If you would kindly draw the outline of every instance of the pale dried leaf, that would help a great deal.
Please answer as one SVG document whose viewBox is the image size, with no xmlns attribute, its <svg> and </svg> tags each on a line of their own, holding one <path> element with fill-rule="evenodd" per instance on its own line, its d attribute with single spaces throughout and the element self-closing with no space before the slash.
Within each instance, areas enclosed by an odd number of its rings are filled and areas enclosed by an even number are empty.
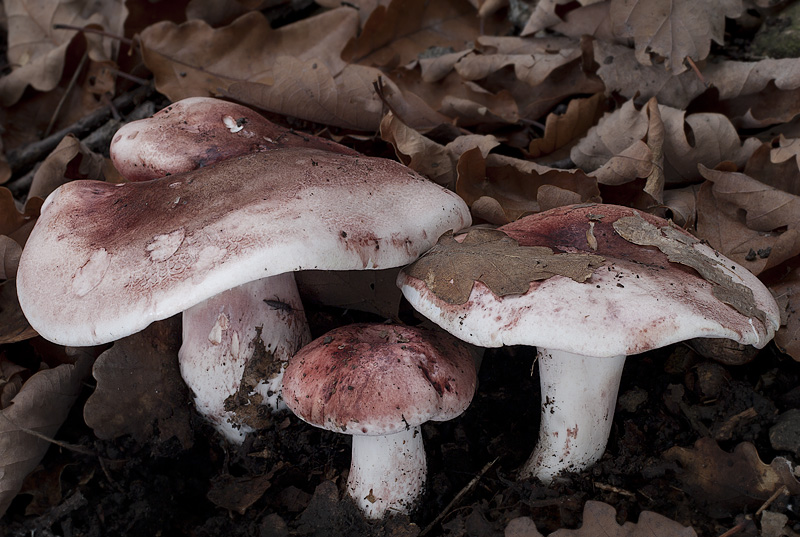
<svg viewBox="0 0 800 537">
<path fill-rule="evenodd" d="M 272 112 L 353 129 L 375 130 L 380 122 L 382 105 L 372 86 L 382 72 L 362 66 L 349 65 L 341 59 L 340 53 L 346 43 L 357 32 L 358 14 L 350 8 L 339 8 L 272 30 L 265 16 L 257 12 L 248 13 L 226 26 L 214 29 L 201 21 L 190 21 L 180 25 L 164 22 L 151 25 L 141 35 L 144 60 L 155 76 L 157 89 L 174 101 L 193 96 L 227 95 Z M 327 30 L 321 34 L 315 30 L 321 27 Z"/>
<path fill-rule="evenodd" d="M 543 280 L 556 275 L 564 276 L 579 282 L 585 281 L 602 262 L 603 258 L 595 255 L 579 253 L 554 254 L 550 247 L 523 247 L 500 230 L 473 228 L 466 234 L 461 242 L 455 240 L 451 232 L 443 235 L 434 247 L 403 271 L 409 276 L 424 281 L 427 287 L 439 298 L 450 304 L 464 304 L 469 298 L 473 286 L 476 281 L 482 282 L 498 296 L 527 293 L 532 281 Z"/>
<path fill-rule="evenodd" d="M 627 522 L 619 526 L 616 521 L 616 510 L 612 506 L 602 502 L 589 500 L 584 506 L 583 519 L 580 529 L 574 530 L 561 529 L 552 533 L 547 537 L 595 537 L 600 535 L 608 537 L 697 537 L 696 532 L 690 527 L 686 527 L 666 517 L 650 511 L 643 511 L 640 515 L 637 523 Z"/>
<path fill-rule="evenodd" d="M 697 211 L 697 199 L 699 186 L 695 185 L 691 185 L 686 187 L 677 189 L 666 190 L 663 195 L 663 205 L 670 211 L 669 218 L 677 225 L 685 229 L 694 229 L 696 221 Z"/>
<path fill-rule="evenodd" d="M 540 0 L 535 6 L 523 30 L 521 35 L 525 36 L 533 34 L 545 29 L 556 27 L 565 21 L 556 14 L 556 9 L 566 4 L 572 4 L 572 0 Z M 588 6 L 600 3 L 606 3 L 601 0 L 579 0 L 577 6 Z M 576 7 L 576 11 L 581 9 L 581 7 Z"/>
<path fill-rule="evenodd" d="M 104 180 L 104 158 L 100 155 L 93 152 L 73 135 L 66 135 L 59 144 L 44 160 L 35 172 L 28 196 L 40 197 L 44 199 L 57 188 L 70 180 L 83 179 Z"/>
<path fill-rule="evenodd" d="M 770 158 L 773 163 L 781 163 L 791 159 L 795 160 L 797 167 L 800 167 L 800 138 L 787 139 L 782 133 L 779 138 L 779 147 L 773 149 L 770 153 Z"/>
<path fill-rule="evenodd" d="M 713 189 L 713 183 L 706 181 L 699 190 L 697 198 L 697 236 L 707 241 L 711 246 L 757 275 L 778 265 L 800 254 L 800 229 L 788 229 L 782 233 L 759 231 L 750 228 L 730 211 L 736 209 L 716 198 Z"/>
<path fill-rule="evenodd" d="M 30 431 L 52 438 L 61 426 L 74 402 L 80 393 L 83 379 L 87 376 L 93 359 L 88 353 L 78 353 L 75 365 L 66 364 L 37 372 L 24 384 L 10 406 L 0 411 L 0 451 L 3 455 L 0 465 L 0 516 L 5 512 L 14 497 L 20 489 L 24 478 L 34 469 L 50 446 L 49 442 L 31 433 Z"/>
<path fill-rule="evenodd" d="M 674 0 L 666 4 L 661 0 L 611 0 L 610 11 L 615 35 L 622 38 L 633 38 L 638 61 L 644 65 L 651 65 L 654 59 L 664 61 L 665 68 L 679 74 L 685 70 L 684 59 L 689 57 L 696 61 L 705 59 L 709 53 L 711 40 L 721 45 L 724 41 L 725 17 L 734 18 L 739 16 L 743 9 L 741 0 L 709 0 L 702 2 L 696 2 L 692 0 Z"/>
<path fill-rule="evenodd" d="M 30 326 L 22 311 L 18 300 L 15 282 L 14 280 L 10 280 L 0 283 L 0 344 L 12 343 L 32 338 L 37 336 L 37 332 Z"/>
<path fill-rule="evenodd" d="M 438 144 L 406 125 L 392 113 L 388 113 L 381 122 L 380 129 L 381 138 L 385 141 L 391 143 L 399 160 L 417 172 L 442 185 L 453 185 L 455 181 L 455 170 L 450 153 L 445 147 Z"/>
<path fill-rule="evenodd" d="M 586 134 L 589 129 L 596 123 L 605 111 L 605 103 L 601 94 L 597 94 L 591 97 L 583 99 L 579 98 L 570 101 L 565 112 L 559 115 L 551 113 L 546 118 L 545 130 L 542 138 L 533 139 L 530 143 L 528 148 L 531 158 L 537 158 L 552 153 L 559 149 L 566 147 Z"/>
<path fill-rule="evenodd" d="M 9 237 L 4 235 L 0 235 L 0 280 L 15 278 L 20 257 L 22 250 L 21 246 L 15 241 Z"/>
<path fill-rule="evenodd" d="M 122 35 L 124 22 L 127 11 L 122 0 L 103 2 L 72 2 L 68 1 L 36 2 L 28 0 L 7 0 L 4 5 L 8 21 L 9 36 L 8 61 L 12 68 L 12 73 L 0 79 L 0 103 L 6 106 L 16 103 L 28 85 L 39 91 L 46 92 L 55 88 L 61 79 L 67 48 L 77 35 L 74 30 L 53 29 L 53 25 L 60 24 L 82 27 L 92 24 L 99 25 L 111 34 Z M 86 38 L 89 45 L 88 52 L 94 61 L 114 59 L 118 43 L 111 38 L 94 35 Z"/>
<path fill-rule="evenodd" d="M 732 306 L 743 315 L 756 318 L 767 324 L 767 314 L 758 308 L 752 289 L 735 281 L 721 269 L 722 262 L 712 258 L 695 249 L 694 245 L 699 241 L 679 232 L 672 227 L 665 226 L 658 228 L 644 219 L 640 214 L 634 216 L 620 218 L 613 223 L 614 230 L 626 240 L 635 244 L 646 246 L 654 246 L 667 255 L 669 261 L 693 268 L 705 279 L 715 285 L 712 292 L 718 299 Z"/>
</svg>

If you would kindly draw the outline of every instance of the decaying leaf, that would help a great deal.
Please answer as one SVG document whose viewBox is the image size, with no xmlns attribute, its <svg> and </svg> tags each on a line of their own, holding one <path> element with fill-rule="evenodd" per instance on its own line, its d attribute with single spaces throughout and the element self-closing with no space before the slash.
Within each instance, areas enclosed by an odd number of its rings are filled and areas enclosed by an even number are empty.
<svg viewBox="0 0 800 537">
<path fill-rule="evenodd" d="M 650 511 L 643 511 L 639 516 L 638 523 L 629 522 L 619 525 L 616 520 L 616 510 L 610 505 L 603 502 L 593 501 L 587 501 L 584 506 L 583 521 L 580 528 L 576 530 L 561 529 L 551 534 L 547 537 L 595 537 L 600 535 L 610 537 L 697 537 L 697 533 L 690 527 L 686 527 L 666 517 Z"/>
<path fill-rule="evenodd" d="M 542 138 L 533 139 L 530 143 L 528 149 L 532 158 L 537 158 L 554 153 L 556 150 L 564 148 L 584 135 L 599 119 L 605 110 L 605 103 L 600 93 L 589 98 L 583 99 L 575 99 L 570 101 L 565 112 L 561 115 L 549 114 L 546 119 L 545 130 Z"/>
<path fill-rule="evenodd" d="M 468 300 L 475 281 L 481 281 L 497 295 L 523 294 L 529 290 L 531 281 L 543 280 L 559 274 L 579 282 L 585 281 L 602 262 L 603 258 L 595 255 L 571 253 L 555 254 L 551 249 L 544 247 L 523 247 L 499 230 L 476 228 L 467 233 L 462 242 L 458 242 L 451 233 L 444 234 L 433 248 L 404 270 L 409 276 L 425 281 L 426 285 L 441 299 L 450 304 L 463 304 Z"/>
<path fill-rule="evenodd" d="M 236 477 L 228 474 L 220 475 L 213 480 L 207 497 L 211 502 L 220 507 L 243 514 L 254 503 L 262 496 L 271 485 L 271 480 L 276 470 L 281 467 L 280 463 L 267 474 L 255 476 L 248 475 Z"/>
<path fill-rule="evenodd" d="M 663 456 L 667 460 L 679 462 L 683 470 L 678 476 L 684 484 L 685 490 L 698 504 L 703 505 L 712 516 L 719 517 L 729 516 L 746 509 L 756 509 L 777 490 L 785 485 L 793 496 L 800 491 L 800 484 L 792 474 L 790 463 L 779 456 L 768 465 L 762 462 L 754 445 L 748 442 L 737 445 L 732 454 L 722 450 L 713 439 L 705 437 L 698 440 L 692 448 L 674 447 L 665 452 Z"/>
<path fill-rule="evenodd" d="M 139 442 L 163 443 L 173 437 L 177 438 L 185 449 L 192 445 L 192 436 L 189 421 L 189 394 L 178 368 L 177 355 L 180 344 L 180 323 L 176 317 L 167 320 L 154 323 L 141 332 L 118 341 L 113 346 L 98 357 L 92 372 L 97 382 L 97 387 L 86 403 L 84 409 L 84 419 L 99 438 L 110 439 L 129 434 Z"/>
<path fill-rule="evenodd" d="M 105 180 L 104 167 L 108 166 L 102 156 L 93 152 L 84 144 L 72 135 L 66 135 L 59 144 L 43 161 L 36 171 L 28 195 L 44 199 L 58 187 L 71 180 L 82 179 Z"/>
<path fill-rule="evenodd" d="M 794 268 L 790 273 L 781 278 L 779 282 L 770 286 L 785 317 L 782 321 L 783 327 L 776 333 L 775 341 L 779 348 L 797 361 L 800 361 L 800 268 Z"/>
<path fill-rule="evenodd" d="M 693 248 L 700 242 L 671 227 L 666 226 L 659 228 L 648 222 L 638 214 L 634 216 L 620 218 L 613 223 L 614 230 L 622 237 L 635 244 L 656 247 L 668 256 L 669 261 L 694 268 L 703 278 L 715 285 L 712 292 L 720 300 L 730 305 L 745 316 L 757 318 L 766 324 L 766 313 L 756 306 L 753 292 L 749 287 L 733 281 L 731 277 L 723 271 L 721 263 Z"/>
<path fill-rule="evenodd" d="M 19 490 L 26 475 L 34 469 L 50 446 L 49 442 L 35 433 L 52 438 L 60 427 L 81 390 L 82 381 L 89 372 L 93 358 L 90 353 L 78 352 L 75 364 L 65 364 L 37 372 L 26 381 L 9 406 L 0 411 L 0 451 L 3 455 L 0 461 L 0 515 L 5 512 L 12 500 Z"/>
</svg>

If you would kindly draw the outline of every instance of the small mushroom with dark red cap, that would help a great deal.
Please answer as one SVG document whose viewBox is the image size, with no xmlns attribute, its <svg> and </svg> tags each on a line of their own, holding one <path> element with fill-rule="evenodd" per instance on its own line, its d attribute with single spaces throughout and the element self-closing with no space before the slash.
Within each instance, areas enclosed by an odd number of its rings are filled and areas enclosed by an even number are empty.
<svg viewBox="0 0 800 537">
<path fill-rule="evenodd" d="M 542 401 L 541 424 L 537 446 L 521 472 L 521 476 L 534 476 L 546 482 L 564 470 L 579 471 L 594 463 L 604 452 L 611 426 L 622 369 L 627 356 L 693 338 L 726 338 L 761 349 L 779 327 L 779 310 L 770 292 L 754 275 L 666 220 L 629 208 L 614 205 L 584 204 L 549 210 L 500 227 L 494 240 L 514 243 L 501 248 L 467 234 L 461 243 L 448 236 L 420 259 L 402 270 L 397 281 L 407 299 L 416 310 L 460 339 L 479 346 L 537 345 Z M 525 257 L 527 268 L 535 267 L 542 275 L 523 279 L 510 277 L 512 265 Z M 454 270 L 453 254 L 462 256 L 458 270 Z"/>
<path fill-rule="evenodd" d="M 352 455 L 347 487 L 349 493 L 368 518 L 379 519 L 390 513 L 409 513 L 420 495 L 426 481 L 426 458 L 420 426 L 429 420 L 446 421 L 459 416 L 471 402 L 476 387 L 476 373 L 473 359 L 468 347 L 446 333 L 398 325 L 376 324 L 354 324 L 332 330 L 299 351 L 290 361 L 283 379 L 283 393 L 288 407 L 303 420 L 318 427 L 352 436 Z"/>
<path fill-rule="evenodd" d="M 469 210 L 459 197 L 394 161 L 309 148 L 286 147 L 222 160 L 209 167 L 148 181 L 116 184 L 80 180 L 65 184 L 48 197 L 21 257 L 17 280 L 20 304 L 30 324 L 46 339 L 71 346 L 103 344 L 139 331 L 154 321 L 201 307 L 201 313 L 184 323 L 184 344 L 209 348 L 223 342 L 230 353 L 201 353 L 191 362 L 195 372 L 212 383 L 212 390 L 239 388 L 242 368 L 276 377 L 283 371 L 273 348 L 261 348 L 259 333 L 267 326 L 261 321 L 245 322 L 253 330 L 235 335 L 233 328 L 253 313 L 246 304 L 258 304 L 289 322 L 299 321 L 302 307 L 272 290 L 243 290 L 238 298 L 215 304 L 212 298 L 226 291 L 296 270 L 352 270 L 388 268 L 407 264 L 431 246 L 440 233 L 470 225 Z M 223 413 L 216 421 L 228 438 L 241 443 L 241 425 Z M 240 376 L 229 383 L 215 380 L 216 376 L 234 371 Z M 255 355 L 261 362 L 243 364 Z M 245 398 L 257 390 L 246 386 Z M 252 396 L 252 408 L 260 397 Z"/>
</svg>

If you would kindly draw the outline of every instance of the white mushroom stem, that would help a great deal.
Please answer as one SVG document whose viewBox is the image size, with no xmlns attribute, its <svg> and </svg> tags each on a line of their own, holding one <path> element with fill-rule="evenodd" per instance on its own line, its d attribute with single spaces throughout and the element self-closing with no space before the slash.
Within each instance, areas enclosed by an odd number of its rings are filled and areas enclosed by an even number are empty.
<svg viewBox="0 0 800 537">
<path fill-rule="evenodd" d="M 538 442 L 532 454 L 520 472 L 521 477 L 535 477 L 545 483 L 551 482 L 553 477 L 564 471 L 579 471 L 595 463 L 604 453 L 611 428 L 621 376 L 626 356 L 622 355 L 609 357 L 588 357 L 557 350 L 539 348 L 538 353 L 542 404 L 542 411 Z"/>
<path fill-rule="evenodd" d="M 354 435 L 352 439 L 352 454 L 350 471 L 347 485 L 349 493 L 368 518 L 381 519 L 388 513 L 408 513 L 422 493 L 426 478 L 427 465 L 420 426 L 409 428 L 401 432 L 384 436 L 370 436 Z"/>
<path fill-rule="evenodd" d="M 286 362 L 298 349 L 310 341 L 310 334 L 293 273 L 285 273 L 244 284 L 223 292 L 183 312 L 183 343 L 178 355 L 182 377 L 193 393 L 198 412 L 205 416 L 228 441 L 239 444 L 243 441 L 245 434 L 254 430 L 241 417 L 253 413 L 246 409 L 236 407 L 260 404 L 268 406 L 272 411 L 285 407 L 280 396 L 281 381 Z M 225 408 L 226 399 L 238 392 L 238 396 Z"/>
</svg>

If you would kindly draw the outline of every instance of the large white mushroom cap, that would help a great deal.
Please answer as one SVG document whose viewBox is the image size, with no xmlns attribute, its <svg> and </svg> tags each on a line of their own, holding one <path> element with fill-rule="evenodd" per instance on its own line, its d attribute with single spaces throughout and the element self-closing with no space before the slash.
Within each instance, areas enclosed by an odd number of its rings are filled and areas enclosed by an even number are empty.
<svg viewBox="0 0 800 537">
<path fill-rule="evenodd" d="M 350 270 L 387 268 L 407 264 L 431 246 L 442 232 L 470 225 L 469 210 L 459 197 L 394 161 L 305 148 L 287 148 L 224 160 L 206 168 L 150 181 L 117 185 L 92 181 L 75 181 L 58 188 L 46 201 L 20 260 L 17 282 L 20 304 L 31 325 L 45 338 L 58 343 L 78 346 L 109 342 L 138 331 L 154 321 L 174 315 L 225 290 L 269 276 L 304 269 Z"/>
</svg>

